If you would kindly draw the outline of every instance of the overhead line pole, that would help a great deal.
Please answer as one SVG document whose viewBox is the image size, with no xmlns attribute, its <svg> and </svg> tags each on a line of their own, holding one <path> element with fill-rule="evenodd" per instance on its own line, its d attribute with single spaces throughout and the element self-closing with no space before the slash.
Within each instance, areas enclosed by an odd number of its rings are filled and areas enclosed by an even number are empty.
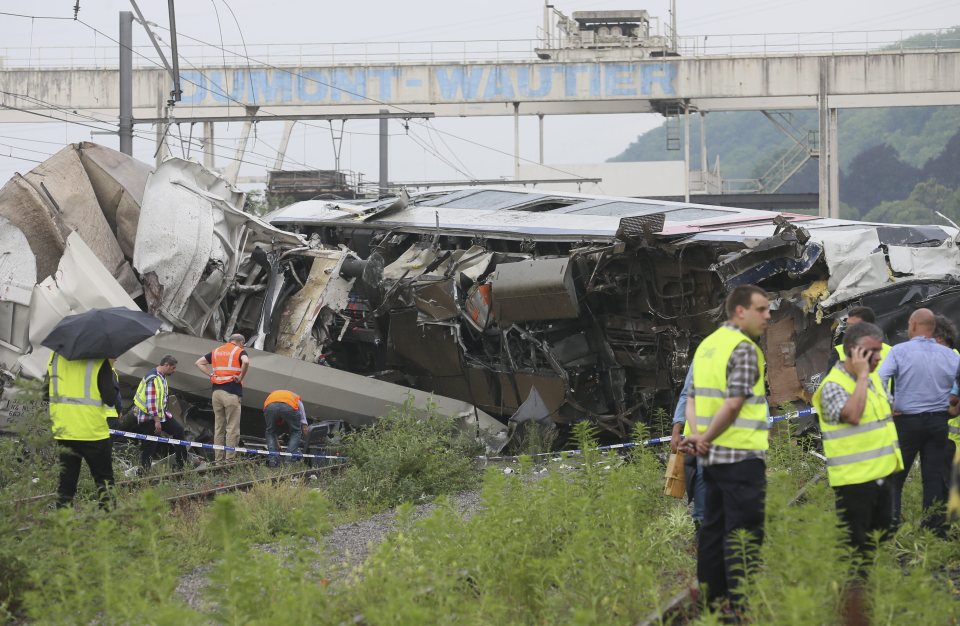
<svg viewBox="0 0 960 626">
<path fill-rule="evenodd" d="M 119 127 L 118 131 L 120 152 L 132 157 L 133 125 L 132 65 L 132 35 L 133 13 L 128 11 L 119 12 Z"/>
</svg>

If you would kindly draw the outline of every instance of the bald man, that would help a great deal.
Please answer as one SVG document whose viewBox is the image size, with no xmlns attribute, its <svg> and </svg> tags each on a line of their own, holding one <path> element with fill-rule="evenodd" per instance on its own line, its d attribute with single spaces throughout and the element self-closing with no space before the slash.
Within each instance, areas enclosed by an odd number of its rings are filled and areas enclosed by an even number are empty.
<svg viewBox="0 0 960 626">
<path fill-rule="evenodd" d="M 924 514 L 921 524 L 939 534 L 946 533 L 943 507 L 947 497 L 947 477 L 944 470 L 947 445 L 949 396 L 960 362 L 960 356 L 933 338 L 936 328 L 936 318 L 931 310 L 923 308 L 913 312 L 908 321 L 908 341 L 893 346 L 877 372 L 884 386 L 893 378 L 895 394 L 893 405 L 894 417 L 905 469 L 894 476 L 894 526 L 899 525 L 901 517 L 901 498 L 903 485 L 917 455 L 920 456 Z"/>
</svg>

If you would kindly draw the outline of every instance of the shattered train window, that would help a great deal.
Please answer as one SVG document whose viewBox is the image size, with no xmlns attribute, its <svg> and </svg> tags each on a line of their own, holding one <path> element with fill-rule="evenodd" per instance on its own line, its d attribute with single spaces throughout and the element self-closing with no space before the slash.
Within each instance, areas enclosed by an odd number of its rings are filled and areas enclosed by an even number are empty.
<svg viewBox="0 0 960 626">
<path fill-rule="evenodd" d="M 620 217 L 650 214 L 667 210 L 668 206 L 657 204 L 648 204 L 636 202 L 620 202 L 612 202 L 600 205 L 596 205 L 578 210 L 571 211 L 571 213 L 579 215 L 590 215 Z"/>
<path fill-rule="evenodd" d="M 685 221 L 695 221 L 718 218 L 735 212 L 731 211 L 700 208 L 683 208 L 666 212 L 666 221 L 676 222 Z"/>
<path fill-rule="evenodd" d="M 442 197 L 430 200 L 422 205 L 429 206 L 458 209 L 476 209 L 497 210 L 527 202 L 537 197 L 528 193 L 491 190 L 485 190 L 458 196 L 448 200 Z"/>
<path fill-rule="evenodd" d="M 621 217 L 637 216 L 663 212 L 666 216 L 666 221 L 693 221 L 720 217 L 732 213 L 731 211 L 690 207 L 682 208 L 675 208 L 675 205 L 668 205 L 632 202 L 618 201 L 576 210 L 569 212 L 579 215 L 591 215 Z"/>
</svg>

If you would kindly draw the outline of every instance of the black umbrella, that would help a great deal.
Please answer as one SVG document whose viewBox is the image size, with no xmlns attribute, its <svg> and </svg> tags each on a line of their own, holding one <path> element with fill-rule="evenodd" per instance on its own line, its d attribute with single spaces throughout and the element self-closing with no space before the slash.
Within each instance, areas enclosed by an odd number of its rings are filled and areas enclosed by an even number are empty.
<svg viewBox="0 0 960 626">
<path fill-rule="evenodd" d="M 144 312 L 120 307 L 103 309 L 95 309 L 63 318 L 40 344 L 71 360 L 106 358 L 116 358 L 134 346 L 155 334 L 161 325 L 160 320 Z"/>
</svg>

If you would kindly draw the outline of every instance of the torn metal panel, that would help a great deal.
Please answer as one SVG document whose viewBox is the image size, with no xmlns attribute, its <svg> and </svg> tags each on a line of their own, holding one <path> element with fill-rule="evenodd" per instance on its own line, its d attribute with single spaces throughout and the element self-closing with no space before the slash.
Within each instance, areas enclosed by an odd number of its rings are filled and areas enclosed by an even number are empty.
<svg viewBox="0 0 960 626">
<path fill-rule="evenodd" d="M 906 247 L 890 245 L 887 250 L 891 270 L 897 278 L 905 276 L 923 276 L 930 277 L 960 275 L 960 257 L 953 253 L 952 247 Z"/>
<path fill-rule="evenodd" d="M 876 228 L 865 227 L 861 229 L 837 231 L 813 231 L 812 236 L 823 244 L 823 254 L 829 269 L 829 275 L 828 286 L 831 292 L 835 292 L 846 277 L 850 273 L 870 255 L 879 249 L 880 243 Z M 864 268 L 860 268 L 857 272 L 862 272 Z"/>
<path fill-rule="evenodd" d="M 36 276 L 41 280 L 53 274 L 56 270 L 65 246 L 65 241 L 69 233 L 50 203 L 40 195 L 36 189 L 20 175 L 16 173 L 0 190 L 0 216 L 17 228 L 25 235 L 36 264 Z M 16 254 L 18 249 L 9 249 L 9 252 Z"/>
<path fill-rule="evenodd" d="M 414 278 L 419 276 L 424 273 L 427 269 L 437 258 L 437 253 L 434 249 L 423 246 L 412 246 L 392 263 L 388 265 L 384 268 L 383 275 L 384 279 L 398 280 L 404 277 Z"/>
<path fill-rule="evenodd" d="M 418 311 L 411 309 L 392 313 L 390 320 L 390 330 L 388 341 L 391 362 L 412 373 L 428 373 L 441 376 L 458 376 L 461 372 L 461 355 L 459 343 L 456 336 L 457 328 L 442 324 L 418 324 Z"/>
<path fill-rule="evenodd" d="M 498 265 L 491 278 L 493 303 L 495 315 L 502 325 L 520 321 L 566 319 L 577 318 L 580 310 L 572 275 L 572 265 L 567 257 L 524 261 Z"/>
<path fill-rule="evenodd" d="M 857 263 L 852 265 L 839 283 L 832 290 L 831 295 L 820 303 L 821 307 L 828 308 L 838 303 L 846 301 L 868 292 L 879 289 L 893 282 L 893 277 L 888 265 L 885 254 L 881 251 L 877 251 L 858 259 Z"/>
<path fill-rule="evenodd" d="M 482 275 L 486 273 L 494 256 L 492 252 L 487 252 L 484 248 L 474 245 L 465 251 L 456 259 L 455 270 L 459 275 L 467 278 L 476 283 Z"/>
<path fill-rule="evenodd" d="M 146 280 L 155 280 L 157 288 L 146 291 L 149 309 L 181 330 L 200 336 L 218 336 L 226 320 L 222 316 L 219 306 L 235 278 L 247 243 L 281 241 L 290 245 L 303 245 L 302 239 L 269 226 L 242 211 L 244 195 L 219 176 L 196 163 L 178 159 L 167 159 L 148 179 L 141 209 L 134 252 L 134 266 Z"/>
<path fill-rule="evenodd" d="M 823 245 L 815 241 L 810 241 L 808 230 L 786 223 L 782 231 L 741 252 L 735 253 L 716 264 L 713 268 L 729 288 L 744 284 L 761 284 L 768 279 L 786 273 L 798 277 L 809 272 L 821 257 L 823 252 Z"/>
<path fill-rule="evenodd" d="M 36 260 L 30 249 L 28 240 L 22 231 L 0 216 L 0 366 L 7 370 L 14 370 L 17 359 L 29 348 L 28 334 L 29 326 L 30 304 L 33 289 L 37 282 L 36 267 Z"/>
<path fill-rule="evenodd" d="M 30 303 L 29 339 L 34 351 L 19 360 L 17 368 L 27 376 L 41 378 L 46 374 L 47 362 L 50 352 L 39 344 L 64 316 L 97 308 L 124 307 L 134 310 L 141 310 L 104 266 L 78 233 L 69 235 L 57 272 L 34 287 Z"/>
<path fill-rule="evenodd" d="M 147 180 L 153 168 L 124 154 L 90 142 L 81 142 L 79 146 L 80 158 L 106 219 L 115 233 L 117 241 L 125 257 L 132 260 L 140 209 Z"/>
<path fill-rule="evenodd" d="M 65 227 L 78 232 L 104 265 L 120 283 L 131 297 L 138 297 L 143 291 L 123 253 L 99 203 L 93 187 L 80 159 L 79 146 L 69 145 L 24 175 L 24 180 L 33 186 L 39 196 L 51 205 L 62 221 Z"/>
<path fill-rule="evenodd" d="M 317 361 L 322 353 L 323 348 L 338 338 L 329 336 L 328 329 L 334 315 L 339 311 L 347 307 L 350 291 L 355 279 L 344 279 L 340 274 L 340 269 L 345 259 L 354 255 L 345 251 L 313 251 L 310 273 L 303 287 L 285 302 L 280 313 L 275 350 L 278 354 L 304 360 Z"/>
<path fill-rule="evenodd" d="M 414 298 L 416 307 L 425 321 L 446 321 L 456 318 L 458 314 L 456 287 L 453 279 L 445 279 L 417 285 L 414 289 Z"/>
</svg>

